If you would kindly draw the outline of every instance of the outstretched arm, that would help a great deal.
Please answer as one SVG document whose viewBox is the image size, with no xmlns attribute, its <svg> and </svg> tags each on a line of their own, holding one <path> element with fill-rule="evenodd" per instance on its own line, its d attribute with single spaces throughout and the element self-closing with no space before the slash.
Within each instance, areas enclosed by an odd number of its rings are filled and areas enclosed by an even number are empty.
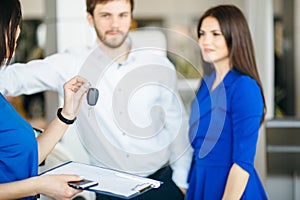
<svg viewBox="0 0 300 200">
<path fill-rule="evenodd" d="M 78 69 L 76 69 L 76 64 L 77 60 L 69 53 L 58 53 L 60 54 L 55 54 L 44 59 L 34 60 L 27 63 L 17 63 L 7 66 L 2 66 L 0 76 L 0 92 L 7 96 L 17 96 L 23 94 L 32 94 L 48 90 L 57 91 L 62 97 L 62 87 L 63 83 L 73 77 L 78 73 Z"/>
</svg>

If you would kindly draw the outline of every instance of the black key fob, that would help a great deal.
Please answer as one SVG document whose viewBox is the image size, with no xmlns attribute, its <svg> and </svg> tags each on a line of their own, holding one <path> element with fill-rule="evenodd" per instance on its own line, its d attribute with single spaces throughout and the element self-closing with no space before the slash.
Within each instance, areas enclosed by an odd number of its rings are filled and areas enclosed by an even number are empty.
<svg viewBox="0 0 300 200">
<path fill-rule="evenodd" d="M 87 103 L 91 106 L 97 105 L 96 104 L 99 96 L 99 92 L 97 88 L 91 88 L 88 90 L 87 97 Z"/>
</svg>

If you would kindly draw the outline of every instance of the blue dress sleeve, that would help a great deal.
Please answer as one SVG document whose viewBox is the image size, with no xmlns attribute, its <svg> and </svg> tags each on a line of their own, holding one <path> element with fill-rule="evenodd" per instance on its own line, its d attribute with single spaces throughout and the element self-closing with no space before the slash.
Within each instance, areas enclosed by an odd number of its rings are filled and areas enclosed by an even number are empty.
<svg viewBox="0 0 300 200">
<path fill-rule="evenodd" d="M 256 146 L 258 138 L 259 129 L 264 107 L 262 94 L 259 86 L 256 81 L 247 76 L 243 76 L 238 79 L 234 85 L 233 90 L 231 102 L 232 112 L 233 143 L 233 162 L 237 164 L 245 170 L 249 172 L 253 168 L 256 151 Z"/>
</svg>

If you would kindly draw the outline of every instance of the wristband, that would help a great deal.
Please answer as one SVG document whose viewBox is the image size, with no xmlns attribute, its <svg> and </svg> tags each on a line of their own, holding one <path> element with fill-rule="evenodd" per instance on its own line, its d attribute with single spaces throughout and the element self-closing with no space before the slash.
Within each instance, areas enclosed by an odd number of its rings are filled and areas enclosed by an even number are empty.
<svg viewBox="0 0 300 200">
<path fill-rule="evenodd" d="M 59 108 L 57 112 L 57 116 L 60 120 L 60 121 L 64 122 L 64 123 L 69 125 L 74 123 L 76 119 L 76 116 L 75 118 L 71 120 L 67 119 L 64 117 L 63 117 L 61 113 L 62 109 L 63 108 Z"/>
</svg>

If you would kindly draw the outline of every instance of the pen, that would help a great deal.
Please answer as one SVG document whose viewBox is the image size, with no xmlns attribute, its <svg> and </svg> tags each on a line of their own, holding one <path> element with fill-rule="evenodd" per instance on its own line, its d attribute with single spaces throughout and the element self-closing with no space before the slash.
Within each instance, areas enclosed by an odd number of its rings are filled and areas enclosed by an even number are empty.
<svg viewBox="0 0 300 200">
<path fill-rule="evenodd" d="M 129 179 L 135 181 L 137 181 L 145 183 L 145 182 L 140 179 L 140 178 L 130 175 L 118 172 L 115 172 L 115 175 L 120 177 L 123 178 Z"/>
<path fill-rule="evenodd" d="M 151 186 L 149 187 L 157 188 L 161 185 L 160 184 L 157 180 L 156 182 L 150 180 L 148 181 L 142 180 L 142 178 L 127 174 L 118 172 L 115 172 L 115 175 L 120 177 L 123 178 L 129 179 L 135 181 L 141 182 L 145 184 L 149 184 Z"/>
<path fill-rule="evenodd" d="M 149 185 L 137 191 L 140 193 L 141 193 L 153 187 L 152 184 L 149 184 Z"/>
</svg>

